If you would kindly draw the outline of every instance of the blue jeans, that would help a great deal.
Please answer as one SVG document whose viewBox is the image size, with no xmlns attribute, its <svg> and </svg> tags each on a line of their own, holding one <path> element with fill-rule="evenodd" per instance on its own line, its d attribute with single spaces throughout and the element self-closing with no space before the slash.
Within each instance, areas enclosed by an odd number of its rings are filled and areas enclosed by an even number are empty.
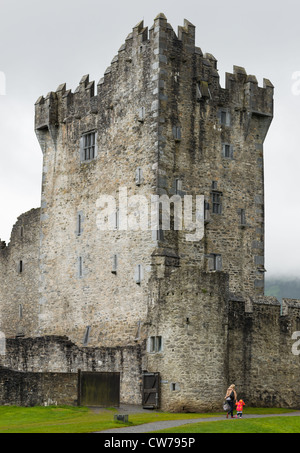
<svg viewBox="0 0 300 453">
<path fill-rule="evenodd" d="M 230 413 L 233 418 L 234 403 L 233 401 L 227 401 L 230 407 L 229 411 L 228 412 L 229 415 Z"/>
</svg>

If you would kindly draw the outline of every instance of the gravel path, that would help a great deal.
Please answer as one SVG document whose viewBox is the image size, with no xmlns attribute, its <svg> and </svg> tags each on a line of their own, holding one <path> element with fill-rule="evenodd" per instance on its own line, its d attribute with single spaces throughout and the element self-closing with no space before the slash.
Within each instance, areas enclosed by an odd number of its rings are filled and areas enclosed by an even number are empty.
<svg viewBox="0 0 300 453">
<path fill-rule="evenodd" d="M 150 423 L 137 426 L 118 428 L 108 430 L 99 432 L 101 434 L 116 434 L 139 433 L 144 433 L 156 431 L 164 429 L 172 428 L 188 424 L 200 423 L 201 422 L 222 421 L 226 420 L 225 414 L 224 416 L 204 418 L 184 420 L 163 421 Z M 249 414 L 242 417 L 245 419 L 258 418 L 277 417 L 300 416 L 300 411 L 298 412 L 294 412 L 283 414 L 276 414 L 254 415 Z M 227 420 L 229 421 L 238 421 L 234 418 L 233 420 Z M 242 422 L 239 419 L 238 422 Z"/>
</svg>

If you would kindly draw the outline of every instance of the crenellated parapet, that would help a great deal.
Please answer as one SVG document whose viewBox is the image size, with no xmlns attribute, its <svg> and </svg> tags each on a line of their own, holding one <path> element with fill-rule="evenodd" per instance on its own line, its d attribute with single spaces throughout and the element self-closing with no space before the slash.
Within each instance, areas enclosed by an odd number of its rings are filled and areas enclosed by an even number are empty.
<svg viewBox="0 0 300 453">
<path fill-rule="evenodd" d="M 35 131 L 41 131 L 57 127 L 61 124 L 84 117 L 89 114 L 98 114 L 100 110 L 113 108 L 110 102 L 111 93 L 117 81 L 128 77 L 139 65 L 144 67 L 148 64 L 150 69 L 161 68 L 165 71 L 174 71 L 177 66 L 179 71 L 184 65 L 193 66 L 193 77 L 198 84 L 202 92 L 202 101 L 209 101 L 220 106 L 232 106 L 248 114 L 246 130 L 248 131 L 250 122 L 253 116 L 262 118 L 264 125 L 262 133 L 264 139 L 273 116 L 273 86 L 269 80 L 264 79 L 263 87 L 259 87 L 255 76 L 247 74 L 244 68 L 235 65 L 232 74 L 226 73 L 226 88 L 221 88 L 216 58 L 210 53 L 203 54 L 202 50 L 195 45 L 195 27 L 189 20 L 184 20 L 184 25 L 178 27 L 177 35 L 164 14 L 160 13 L 154 20 L 154 25 L 149 29 L 145 27 L 143 21 L 139 22 L 128 36 L 102 77 L 96 85 L 94 81 L 90 81 L 88 75 L 83 76 L 75 91 L 67 89 L 66 84 L 61 84 L 55 92 L 50 92 L 46 97 L 40 96 L 35 105 Z M 161 80 L 165 78 L 160 74 Z"/>
</svg>

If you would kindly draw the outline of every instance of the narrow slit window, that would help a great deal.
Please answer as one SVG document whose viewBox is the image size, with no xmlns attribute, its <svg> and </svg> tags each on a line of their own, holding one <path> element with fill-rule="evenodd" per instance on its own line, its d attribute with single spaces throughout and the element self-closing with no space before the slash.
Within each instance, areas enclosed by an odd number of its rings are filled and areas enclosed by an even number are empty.
<svg viewBox="0 0 300 453">
<path fill-rule="evenodd" d="M 155 352 L 155 337 L 150 337 L 150 352 L 153 353 Z"/>
<path fill-rule="evenodd" d="M 91 327 L 89 326 L 87 326 L 86 329 L 83 341 L 83 345 L 86 346 L 87 346 L 89 342 L 90 334 Z"/>
<path fill-rule="evenodd" d="M 230 145 L 226 144 L 224 146 L 224 157 L 229 158 L 230 158 L 231 153 L 230 152 Z"/>
<path fill-rule="evenodd" d="M 82 215 L 80 214 L 78 214 L 77 225 L 77 234 L 79 237 L 82 233 Z"/>
<path fill-rule="evenodd" d="M 175 193 L 178 194 L 181 192 L 182 188 L 182 181 L 180 179 L 176 179 L 175 184 Z"/>
<path fill-rule="evenodd" d="M 136 277 L 135 279 L 137 284 L 141 284 L 142 280 L 142 265 L 138 264 L 140 265 L 137 265 L 136 270 Z"/>
<path fill-rule="evenodd" d="M 241 225 L 246 225 L 246 216 L 245 209 L 241 209 Z"/>
<path fill-rule="evenodd" d="M 23 317 L 23 306 L 21 303 L 19 306 L 19 319 L 22 319 Z"/>
<path fill-rule="evenodd" d="M 81 257 L 79 257 L 79 277 L 82 277 L 83 275 L 83 258 Z"/>
<path fill-rule="evenodd" d="M 19 266 L 19 272 L 20 274 L 23 273 L 24 268 L 23 263 L 22 259 L 21 261 L 20 259 Z"/>
<path fill-rule="evenodd" d="M 112 273 L 116 274 L 117 273 L 118 261 L 118 257 L 115 253 L 115 255 L 113 255 L 112 262 Z"/>
<path fill-rule="evenodd" d="M 220 192 L 213 192 L 212 195 L 212 212 L 215 214 L 221 214 L 222 212 L 222 193 Z"/>
<path fill-rule="evenodd" d="M 138 167 L 136 171 L 136 185 L 139 186 L 142 184 L 143 176 L 142 168 L 140 167 Z"/>
</svg>

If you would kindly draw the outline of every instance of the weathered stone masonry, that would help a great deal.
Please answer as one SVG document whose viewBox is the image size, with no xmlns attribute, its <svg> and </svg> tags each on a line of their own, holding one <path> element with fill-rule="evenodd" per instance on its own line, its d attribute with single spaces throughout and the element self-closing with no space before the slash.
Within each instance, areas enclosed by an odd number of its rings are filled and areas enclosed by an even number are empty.
<svg viewBox="0 0 300 453">
<path fill-rule="evenodd" d="M 43 154 L 43 174 L 41 207 L 21 216 L 14 228 L 9 246 L 1 243 L 0 270 L 3 277 L 0 292 L 1 329 L 9 339 L 6 356 L 0 362 L 8 369 L 24 373 L 75 373 L 79 370 L 121 372 L 121 401 L 141 404 L 141 382 L 143 371 L 161 372 L 161 408 L 174 411 L 220 410 L 225 387 L 234 381 L 248 405 L 296 406 L 300 404 L 300 391 L 297 379 L 300 367 L 299 357 L 292 355 L 292 333 L 299 328 L 300 301 L 286 301 L 282 312 L 278 301 L 264 297 L 264 170 L 263 144 L 273 117 L 273 85 L 265 78 L 263 87 L 241 67 L 235 66 L 232 74 L 226 74 L 226 87 L 220 87 L 216 58 L 195 46 L 195 27 L 186 19 L 176 34 L 164 15 L 160 13 L 149 30 L 141 21 L 132 31 L 97 85 L 84 76 L 74 93 L 63 84 L 36 102 L 35 129 Z M 187 242 L 187 229 L 159 231 L 124 230 L 118 204 L 119 197 L 126 193 L 128 197 L 143 196 L 150 202 L 151 196 L 205 196 L 205 238 Z M 116 199 L 114 231 L 101 231 L 99 227 L 99 198 L 104 194 Z M 132 221 L 138 219 L 138 206 L 130 205 L 127 209 Z M 171 207 L 171 226 L 176 221 L 176 211 Z M 282 385 L 287 390 L 283 398 Z"/>
</svg>

